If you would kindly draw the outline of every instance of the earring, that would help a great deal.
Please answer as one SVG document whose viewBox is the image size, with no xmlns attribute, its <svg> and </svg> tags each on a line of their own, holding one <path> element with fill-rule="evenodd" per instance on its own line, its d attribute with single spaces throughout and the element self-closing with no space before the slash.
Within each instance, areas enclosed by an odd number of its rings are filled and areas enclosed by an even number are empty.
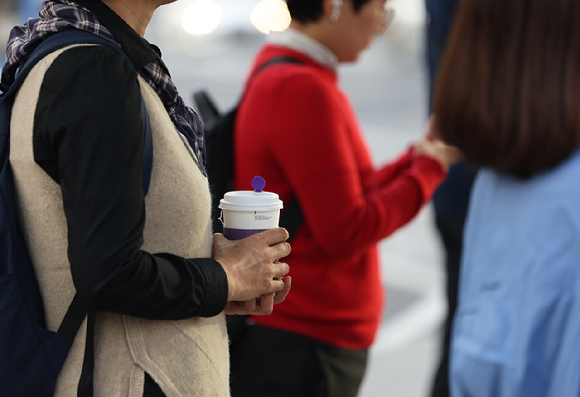
<svg viewBox="0 0 580 397">
<path fill-rule="evenodd" d="M 343 6 L 343 0 L 332 0 L 332 12 L 330 16 L 329 15 L 329 19 L 332 23 L 337 22 L 341 14 L 342 4 Z"/>
</svg>

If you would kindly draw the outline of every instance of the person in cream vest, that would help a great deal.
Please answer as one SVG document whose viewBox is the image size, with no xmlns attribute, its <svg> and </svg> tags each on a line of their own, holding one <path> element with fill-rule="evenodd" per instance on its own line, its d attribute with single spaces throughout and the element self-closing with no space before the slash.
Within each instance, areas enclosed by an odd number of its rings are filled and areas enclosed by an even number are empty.
<svg viewBox="0 0 580 397">
<path fill-rule="evenodd" d="M 7 48 L 8 59 L 3 71 L 3 83 L 9 84 L 17 69 L 40 42 L 49 35 L 72 28 L 87 31 L 119 45 L 127 57 L 101 45 L 73 45 L 50 54 L 35 66 L 20 90 L 13 109 L 10 163 L 14 171 L 19 218 L 44 299 L 48 329 L 56 330 L 76 292 L 88 311 L 96 312 L 94 390 L 95 396 L 229 396 L 229 352 L 224 314 L 269 314 L 290 290 L 289 266 L 279 260 L 291 252 L 285 229 L 275 229 L 238 241 L 228 241 L 220 234 L 212 235 L 210 213 L 211 195 L 204 167 L 203 130 L 196 114 L 182 102 L 157 49 L 142 38 L 155 9 L 169 0 L 53 0 L 45 2 L 39 17 L 13 29 Z M 87 326 L 83 323 L 57 381 L 55 396 L 76 396 L 82 366 Z M 140 98 L 144 98 L 151 125 L 154 151 L 149 192 L 145 195 L 141 186 L 144 143 Z"/>
</svg>

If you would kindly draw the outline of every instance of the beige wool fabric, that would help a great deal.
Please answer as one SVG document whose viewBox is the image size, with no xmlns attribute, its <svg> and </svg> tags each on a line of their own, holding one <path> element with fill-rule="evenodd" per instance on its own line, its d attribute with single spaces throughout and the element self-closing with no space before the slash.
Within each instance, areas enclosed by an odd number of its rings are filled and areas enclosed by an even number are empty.
<svg viewBox="0 0 580 397">
<path fill-rule="evenodd" d="M 148 373 L 157 382 L 168 397 L 187 396 L 229 396 L 229 358 L 224 313 L 212 318 L 194 318 L 177 321 L 155 321 L 108 313 L 97 313 L 95 333 L 95 395 L 105 397 L 123 396 L 138 397 L 143 396 L 144 372 Z M 34 162 L 32 140 L 34 114 L 42 81 L 47 70 L 64 49 L 55 52 L 39 62 L 27 77 L 15 101 L 11 124 L 10 162 L 14 172 L 19 218 L 37 275 L 44 301 L 48 328 L 54 331 L 58 328 L 75 293 L 67 255 L 67 228 L 60 187 Z M 167 252 L 187 258 L 210 257 L 212 253 L 212 237 L 210 215 L 211 199 L 207 180 L 198 169 L 188 144 L 175 128 L 157 94 L 143 79 L 139 77 L 142 94 L 149 113 L 153 136 L 153 163 L 150 189 L 145 201 L 147 214 L 144 232 L 143 250 L 151 253 Z M 56 396 L 75 396 L 83 360 L 86 326 L 86 320 L 78 334 L 57 382 Z"/>
</svg>

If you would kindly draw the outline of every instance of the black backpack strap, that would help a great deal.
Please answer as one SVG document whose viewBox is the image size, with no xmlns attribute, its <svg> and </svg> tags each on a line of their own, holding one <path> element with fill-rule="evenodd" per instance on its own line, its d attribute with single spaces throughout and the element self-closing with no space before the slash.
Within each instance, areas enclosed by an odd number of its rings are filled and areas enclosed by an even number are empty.
<svg viewBox="0 0 580 397">
<path fill-rule="evenodd" d="M 87 32 L 74 29 L 51 34 L 39 44 L 16 74 L 16 80 L 20 79 L 23 80 L 31 69 L 42 59 L 55 51 L 70 45 L 77 44 L 96 44 L 105 45 L 118 52 L 122 52 L 120 48 L 113 43 L 106 41 L 106 40 L 95 35 Z"/>
<path fill-rule="evenodd" d="M 193 97 L 196 104 L 199 115 L 204 123 L 209 123 L 221 116 L 221 114 L 210 95 L 206 90 L 201 89 L 193 93 Z M 286 56 L 280 57 L 273 58 L 265 62 L 256 69 L 248 81 L 245 89 L 261 70 L 271 65 L 279 63 L 289 63 L 302 64 L 303 62 L 295 58 Z M 241 97 L 238 103 L 233 110 L 235 111 L 241 101 Z"/>
<path fill-rule="evenodd" d="M 205 90 L 201 90 L 194 92 L 193 97 L 196 104 L 199 115 L 204 123 L 208 123 L 209 121 L 220 117 L 220 113 L 217 107 L 207 91 Z"/>
<path fill-rule="evenodd" d="M 87 314 L 87 311 L 81 303 L 76 293 L 69 307 L 57 332 L 71 339 L 74 339 L 84 319 Z"/>
<path fill-rule="evenodd" d="M 247 90 L 259 73 L 266 68 L 272 65 L 283 63 L 303 64 L 305 63 L 293 57 L 287 56 L 276 57 L 272 58 L 258 66 L 251 75 L 246 83 L 245 90 Z M 243 94 L 238 103 L 239 104 L 243 99 Z"/>
<path fill-rule="evenodd" d="M 92 397 L 94 393 L 94 335 L 96 312 L 93 311 L 88 313 L 87 320 L 87 329 L 85 350 L 81 375 L 77 390 L 77 397 Z"/>
<path fill-rule="evenodd" d="M 275 57 L 265 62 L 258 67 L 254 72 L 252 76 L 253 79 L 260 71 L 261 71 L 265 68 L 271 65 L 279 63 L 286 63 L 303 64 L 305 63 L 293 57 L 287 56 L 282 56 L 280 57 Z"/>
<path fill-rule="evenodd" d="M 78 292 L 74 297 L 57 332 L 62 335 L 74 340 L 77 333 L 85 317 L 87 317 L 87 329 L 85 349 L 81 376 L 79 382 L 77 392 L 77 397 L 92 397 L 94 394 L 93 384 L 94 364 L 94 328 L 96 312 L 88 312 L 78 297 Z"/>
</svg>

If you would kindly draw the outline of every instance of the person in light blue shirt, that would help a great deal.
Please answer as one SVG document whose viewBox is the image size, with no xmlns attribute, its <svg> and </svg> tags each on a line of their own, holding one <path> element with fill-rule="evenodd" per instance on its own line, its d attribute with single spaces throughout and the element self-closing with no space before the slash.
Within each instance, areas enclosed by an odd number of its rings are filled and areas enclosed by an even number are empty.
<svg viewBox="0 0 580 397">
<path fill-rule="evenodd" d="M 526 180 L 522 180 L 487 169 L 482 170 L 476 179 L 465 234 L 465 251 L 460 282 L 460 303 L 455 319 L 452 343 L 451 364 L 452 396 L 474 396 L 570 397 L 580 395 L 580 182 L 580 151 L 576 151 L 566 162 L 556 168 Z"/>
<path fill-rule="evenodd" d="M 467 161 L 479 169 L 471 194 L 464 237 L 457 309 L 454 320 L 451 345 L 450 384 L 452 397 L 580 397 L 580 23 L 580 2 L 564 0 L 461 0 L 436 83 L 434 105 L 436 128 L 443 140 L 459 148 Z"/>
</svg>

